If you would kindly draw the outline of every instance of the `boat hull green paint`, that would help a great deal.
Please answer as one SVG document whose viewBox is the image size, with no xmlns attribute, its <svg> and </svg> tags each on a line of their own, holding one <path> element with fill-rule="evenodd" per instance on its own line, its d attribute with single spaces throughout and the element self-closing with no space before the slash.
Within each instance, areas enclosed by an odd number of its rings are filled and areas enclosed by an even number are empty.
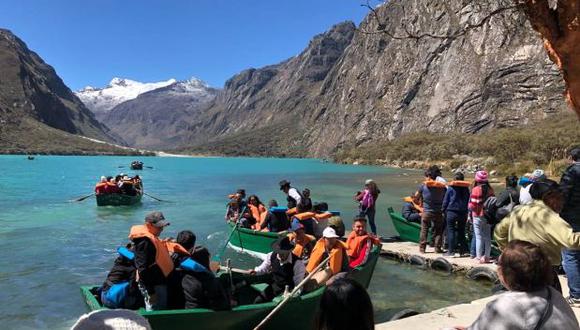
<svg viewBox="0 0 580 330">
<path fill-rule="evenodd" d="M 123 194 L 103 194 L 99 195 L 96 195 L 97 206 L 115 206 L 132 205 L 140 203 L 142 198 L 142 194 L 140 194 L 135 196 L 131 196 Z"/>
<path fill-rule="evenodd" d="M 233 223 L 229 223 L 229 228 L 234 231 L 228 243 L 230 247 L 237 251 L 246 253 L 262 259 L 264 259 L 267 254 L 272 251 L 271 245 L 279 238 L 287 234 L 287 232 L 276 233 L 255 231 L 250 229 L 242 228 L 238 227 L 234 230 L 235 224 Z"/>
<path fill-rule="evenodd" d="M 261 322 L 276 305 L 276 303 L 271 302 L 260 304 L 242 305 L 235 307 L 230 311 L 214 311 L 206 309 L 193 309 L 154 311 L 147 312 L 143 309 L 138 310 L 137 313 L 147 318 L 154 330 L 177 330 L 194 329 L 198 330 L 245 329 L 251 329 Z M 264 329 L 314 329 L 314 321 L 319 308 L 320 299 L 326 287 L 322 287 L 314 291 L 291 300 L 288 304 L 267 323 Z M 366 264 L 352 271 L 349 276 L 365 287 L 369 285 L 381 250 L 375 246 Z M 91 291 L 98 287 L 92 286 L 82 286 L 81 291 L 82 295 L 90 310 L 105 309 Z M 235 281 L 243 280 L 249 283 L 253 283 L 253 277 L 247 275 L 235 274 Z M 220 277 L 228 282 L 227 274 L 222 273 Z"/>
<path fill-rule="evenodd" d="M 420 224 L 407 221 L 401 214 L 394 211 L 392 207 L 388 207 L 388 213 L 399 236 L 401 240 L 419 243 L 421 225 Z M 491 256 L 499 256 L 501 252 L 494 241 L 492 241 Z M 429 233 L 428 240 L 429 242 L 431 239 L 431 233 Z M 467 240 L 467 241 L 469 245 L 469 240 Z"/>
</svg>

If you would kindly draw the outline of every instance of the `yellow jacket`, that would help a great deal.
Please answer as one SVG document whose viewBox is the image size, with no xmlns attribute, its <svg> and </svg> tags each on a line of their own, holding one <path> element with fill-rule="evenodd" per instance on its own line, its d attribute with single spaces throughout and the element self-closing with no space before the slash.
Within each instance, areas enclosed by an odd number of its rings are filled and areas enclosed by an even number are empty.
<svg viewBox="0 0 580 330">
<path fill-rule="evenodd" d="M 561 262 L 561 251 L 563 248 L 576 249 L 580 249 L 580 233 L 574 233 L 570 225 L 541 201 L 535 200 L 531 203 L 517 207 L 495 227 L 494 234 L 495 239 L 502 251 L 509 241 L 517 239 L 527 241 L 538 245 L 547 255 L 550 261 L 554 265 L 559 265 Z"/>
</svg>

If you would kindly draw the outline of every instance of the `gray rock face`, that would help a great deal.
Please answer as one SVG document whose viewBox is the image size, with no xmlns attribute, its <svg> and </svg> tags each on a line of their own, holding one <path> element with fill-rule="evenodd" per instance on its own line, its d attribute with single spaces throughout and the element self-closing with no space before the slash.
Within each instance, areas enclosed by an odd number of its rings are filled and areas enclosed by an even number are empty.
<svg viewBox="0 0 580 330">
<path fill-rule="evenodd" d="M 17 129 L 23 120 L 32 120 L 38 122 L 38 129 L 42 129 L 43 125 L 58 129 L 69 133 L 81 135 L 106 141 L 115 141 L 108 133 L 108 129 L 96 120 L 93 115 L 63 82 L 52 67 L 44 62 L 37 54 L 28 49 L 25 43 L 9 31 L 4 29 L 0 29 L 0 123 L 0 129 Z M 34 139 L 34 132 L 29 132 L 30 139 Z"/>
<path fill-rule="evenodd" d="M 207 108 L 210 102 L 214 100 L 218 90 L 209 87 L 204 83 L 196 79 L 179 82 L 141 94 L 137 98 L 121 103 L 108 112 L 103 114 L 102 121 L 116 134 L 122 137 L 129 145 L 141 148 L 156 149 L 172 149 L 182 144 L 190 123 L 198 118 L 202 110 Z"/>
<path fill-rule="evenodd" d="M 497 127 L 515 126 L 532 118 L 542 118 L 565 109 L 562 93 L 564 85 L 557 69 L 548 58 L 538 37 L 520 11 L 500 9 L 514 5 L 512 0 L 469 1 L 465 0 L 393 0 L 377 8 L 378 21 L 370 14 L 357 30 L 352 23 L 342 23 L 315 38 L 301 54 L 282 63 L 260 69 L 247 70 L 231 78 L 207 113 L 191 126 L 190 143 L 216 142 L 243 132 L 258 131 L 286 122 L 302 134 L 287 143 L 298 143 L 307 156 L 328 156 L 341 149 L 393 138 L 417 131 L 447 132 L 458 131 L 475 133 Z M 382 28 L 389 33 L 375 32 Z"/>
</svg>

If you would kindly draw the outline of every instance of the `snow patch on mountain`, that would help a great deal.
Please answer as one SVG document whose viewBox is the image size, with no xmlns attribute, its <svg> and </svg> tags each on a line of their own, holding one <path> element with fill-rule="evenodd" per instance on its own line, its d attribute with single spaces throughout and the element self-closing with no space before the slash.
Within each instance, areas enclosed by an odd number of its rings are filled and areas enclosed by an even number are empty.
<svg viewBox="0 0 580 330">
<path fill-rule="evenodd" d="M 90 86 L 76 92 L 75 93 L 88 108 L 96 114 L 100 114 L 108 112 L 117 105 L 126 101 L 134 99 L 141 94 L 157 89 L 165 87 L 176 83 L 176 79 L 171 79 L 164 81 L 149 83 L 144 83 L 128 79 L 114 77 L 106 87 L 102 88 L 97 88 Z"/>
</svg>

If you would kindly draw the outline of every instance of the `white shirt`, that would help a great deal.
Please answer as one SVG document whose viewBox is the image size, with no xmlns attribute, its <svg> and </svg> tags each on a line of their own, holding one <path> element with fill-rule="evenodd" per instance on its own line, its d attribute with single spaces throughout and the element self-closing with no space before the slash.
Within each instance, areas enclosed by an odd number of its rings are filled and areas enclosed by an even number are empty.
<svg viewBox="0 0 580 330">
<path fill-rule="evenodd" d="M 293 280 L 295 285 L 297 285 L 304 279 L 305 275 L 305 266 L 303 262 L 295 262 L 293 269 Z M 271 256 L 273 252 L 267 253 L 266 259 L 262 263 L 262 264 L 254 268 L 255 273 L 258 275 L 269 273 L 272 271 L 271 264 Z M 294 257 L 292 253 L 290 253 L 287 259 L 282 261 L 278 259 L 280 262 L 280 266 L 288 263 L 292 263 Z"/>
<path fill-rule="evenodd" d="M 297 205 L 301 203 L 301 196 L 298 192 L 296 188 L 291 187 L 288 192 L 288 195 L 297 201 L 296 202 Z"/>
<path fill-rule="evenodd" d="M 521 187 L 519 195 L 519 202 L 521 205 L 525 205 L 531 203 L 533 199 L 529 192 L 533 182 L 525 187 Z"/>
</svg>

